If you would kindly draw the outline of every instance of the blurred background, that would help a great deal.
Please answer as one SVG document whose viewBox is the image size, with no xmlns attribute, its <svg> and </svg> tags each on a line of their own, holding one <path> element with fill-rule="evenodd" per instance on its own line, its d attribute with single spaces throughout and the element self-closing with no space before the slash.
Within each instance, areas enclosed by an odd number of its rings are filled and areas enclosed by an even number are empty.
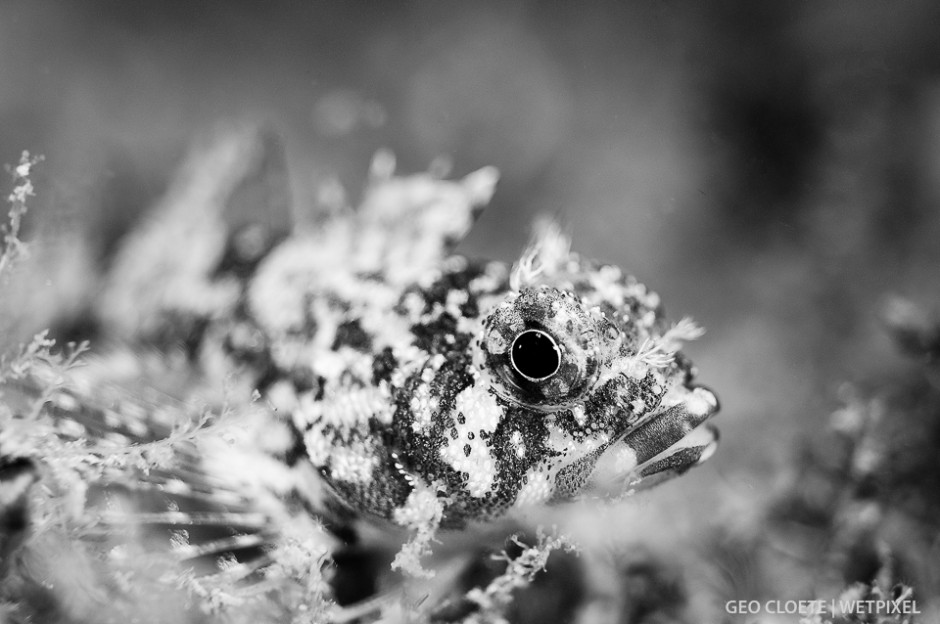
<svg viewBox="0 0 940 624">
<path fill-rule="evenodd" d="M 15 164 L 23 148 L 44 155 L 27 227 L 43 240 L 32 259 L 47 276 L 24 301 L 3 303 L 3 307 L 30 311 L 21 335 L 55 323 L 87 304 L 92 277 L 105 269 L 115 246 L 145 210 L 160 198 L 193 139 L 222 119 L 248 119 L 270 127 L 284 142 L 296 210 L 316 210 L 325 185 L 340 183 L 355 199 L 376 149 L 390 148 L 404 172 L 423 170 L 436 158 L 447 157 L 455 175 L 493 164 L 503 173 L 496 197 L 460 250 L 469 255 L 514 260 L 528 238 L 531 219 L 546 212 L 566 223 L 579 253 L 619 264 L 661 294 L 671 317 L 694 316 L 709 332 L 688 349 L 706 383 L 722 398 L 722 449 L 705 467 L 604 518 L 611 533 L 659 551 L 714 538 L 715 526 L 747 525 L 792 479 L 802 441 L 819 437 L 845 399 L 844 382 L 875 388 L 908 365 L 883 327 L 881 312 L 889 295 L 904 295 L 928 309 L 940 310 L 940 5 L 934 2 L 678 2 L 605 3 L 335 2 L 62 2 L 9 0 L 0 6 L 0 161 Z M 747 588 L 718 592 L 749 599 Z"/>
</svg>

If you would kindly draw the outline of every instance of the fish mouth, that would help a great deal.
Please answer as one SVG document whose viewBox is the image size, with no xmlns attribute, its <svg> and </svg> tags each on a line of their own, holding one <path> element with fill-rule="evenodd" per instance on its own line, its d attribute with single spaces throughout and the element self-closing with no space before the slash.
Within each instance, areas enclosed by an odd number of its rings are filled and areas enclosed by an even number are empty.
<svg viewBox="0 0 940 624">
<path fill-rule="evenodd" d="M 706 462 L 716 452 L 720 437 L 718 429 L 707 421 L 720 410 L 718 399 L 707 387 L 695 385 L 682 387 L 684 392 L 668 400 L 633 424 L 607 445 L 599 455 L 592 479 L 603 489 L 611 491 L 643 482 L 643 489 Z"/>
</svg>

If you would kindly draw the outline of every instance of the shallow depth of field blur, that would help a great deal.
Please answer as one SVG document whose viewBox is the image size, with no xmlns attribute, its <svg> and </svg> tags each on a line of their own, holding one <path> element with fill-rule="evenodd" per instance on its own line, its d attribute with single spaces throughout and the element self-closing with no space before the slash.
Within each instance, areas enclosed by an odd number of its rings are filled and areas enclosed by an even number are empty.
<svg viewBox="0 0 940 624">
<path fill-rule="evenodd" d="M 361 189 L 372 154 L 381 147 L 395 152 L 401 172 L 424 171 L 435 158 L 447 157 L 456 176 L 490 164 L 502 171 L 495 198 L 459 252 L 512 261 L 524 246 L 535 215 L 557 215 L 572 234 L 575 251 L 620 265 L 660 294 L 672 319 L 691 314 L 708 332 L 686 350 L 699 367 L 699 379 L 722 399 L 720 450 L 706 465 L 650 493 L 611 508 L 573 508 L 551 517 L 579 541 L 661 564 L 679 606 L 673 614 L 637 607 L 624 622 L 662 621 L 738 621 L 723 610 L 726 599 L 829 599 L 843 587 L 892 567 L 892 580 L 913 583 L 921 610 L 939 610 L 940 513 L 916 504 L 922 533 L 892 540 L 877 529 L 871 565 L 845 565 L 839 522 L 815 522 L 785 509 L 820 477 L 833 412 L 881 396 L 889 416 L 924 370 L 894 344 L 883 318 L 895 296 L 940 313 L 940 5 L 930 2 L 753 2 L 535 3 L 409 2 L 205 3 L 49 2 L 34 0 L 0 4 L 0 161 L 15 165 L 23 148 L 42 155 L 24 238 L 35 240 L 29 275 L 40 276 L 22 296 L 0 302 L 0 314 L 15 320 L 13 334 L 0 336 L 3 349 L 46 327 L 59 328 L 70 339 L 83 338 L 82 313 L 121 238 L 162 195 L 193 138 L 226 118 L 264 123 L 281 137 L 286 152 L 296 216 L 303 220 L 339 182 L 353 198 Z M 940 468 L 933 464 L 878 483 L 931 501 L 939 492 Z M 928 432 L 904 444 L 940 444 L 935 371 L 922 414 L 908 426 Z M 903 556 L 905 540 L 926 546 Z M 892 491 L 873 498 L 890 502 Z"/>
</svg>

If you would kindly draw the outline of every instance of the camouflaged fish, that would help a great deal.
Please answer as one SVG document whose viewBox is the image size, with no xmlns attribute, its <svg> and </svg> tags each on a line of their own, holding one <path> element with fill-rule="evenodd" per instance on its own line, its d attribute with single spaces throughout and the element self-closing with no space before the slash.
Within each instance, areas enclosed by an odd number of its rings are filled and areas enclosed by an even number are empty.
<svg viewBox="0 0 940 624">
<path fill-rule="evenodd" d="M 277 227 L 233 226 L 227 215 L 237 183 L 220 181 L 208 186 L 188 182 L 175 191 L 154 221 L 126 243 L 100 307 L 111 329 L 140 341 L 185 341 L 205 369 L 236 377 L 242 387 L 257 389 L 264 401 L 289 421 L 296 440 L 286 461 L 315 468 L 334 502 L 361 515 L 412 527 L 428 517 L 451 529 L 498 518 L 519 509 L 571 500 L 588 493 L 623 494 L 679 474 L 707 459 L 716 447 L 716 430 L 705 422 L 719 409 L 714 393 L 693 383 L 694 367 L 679 349 L 702 332 L 689 320 L 668 324 L 658 296 L 618 268 L 578 256 L 557 226 L 546 223 L 515 265 L 450 255 L 494 190 L 498 173 L 487 167 L 454 182 L 429 174 L 396 178 L 389 156 L 378 156 L 359 209 L 342 208 L 315 224 L 278 237 Z M 236 181 L 254 157 L 236 144 L 199 157 Z"/>
<path fill-rule="evenodd" d="M 693 382 L 694 368 L 680 347 L 702 331 L 689 320 L 667 323 L 658 296 L 621 270 L 571 253 L 567 237 L 553 223 L 541 223 L 531 244 L 514 265 L 452 255 L 494 190 L 498 173 L 488 167 L 451 182 L 438 173 L 396 176 L 390 155 L 377 155 L 359 208 L 350 209 L 339 192 L 325 194 L 334 208 L 327 216 L 291 223 L 284 164 L 275 138 L 253 128 L 225 128 L 205 146 L 198 147 L 148 221 L 125 238 L 93 305 L 99 326 L 94 357 L 63 386 L 55 379 L 23 380 L 18 394 L 5 386 L 0 407 L 0 519 L 11 518 L 15 529 L 0 542 L 4 561 L 25 557 L 12 585 L 36 589 L 11 597 L 37 596 L 36 613 L 45 609 L 47 588 L 94 582 L 69 571 L 61 534 L 34 544 L 26 536 L 31 491 L 46 512 L 65 516 L 42 526 L 93 537 L 99 563 L 98 594 L 81 588 L 55 604 L 86 600 L 85 615 L 129 600 L 101 598 L 142 571 L 126 554 L 148 540 L 145 527 L 184 565 L 170 576 L 215 609 L 222 599 L 244 608 L 245 595 L 262 596 L 279 582 L 295 599 L 262 600 L 262 604 L 311 610 L 329 576 L 335 603 L 354 606 L 332 613 L 331 620 L 350 621 L 377 610 L 378 567 L 355 564 L 366 550 L 354 535 L 375 527 L 379 542 L 397 525 L 412 534 L 391 565 L 417 576 L 436 529 L 496 528 L 516 513 L 587 496 L 619 497 L 680 474 L 711 456 L 718 434 L 706 421 L 719 410 L 714 394 Z M 428 605 L 442 604 L 448 574 L 436 589 L 421 585 Z M 224 405 L 228 416 L 210 420 L 199 405 Z M 165 580 L 138 583 L 146 599 Z M 188 422 L 211 429 L 191 437 Z M 382 543 L 370 553 L 390 553 Z M 336 566 L 323 573 L 331 554 Z"/>
</svg>

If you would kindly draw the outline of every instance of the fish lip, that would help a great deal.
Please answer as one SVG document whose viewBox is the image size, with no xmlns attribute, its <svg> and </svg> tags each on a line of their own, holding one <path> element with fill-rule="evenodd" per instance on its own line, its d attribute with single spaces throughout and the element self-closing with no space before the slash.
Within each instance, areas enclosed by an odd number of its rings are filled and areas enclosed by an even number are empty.
<svg viewBox="0 0 940 624">
<path fill-rule="evenodd" d="M 708 403 L 708 409 L 703 415 L 699 417 L 700 422 L 693 428 L 698 428 L 704 425 L 712 418 L 721 411 L 721 404 L 716 394 L 708 387 L 702 384 L 688 383 L 684 385 L 688 390 L 693 392 L 698 389 L 700 389 L 708 393 L 709 399 L 705 399 Z M 634 422 L 629 425 L 619 434 L 611 440 L 611 444 L 622 439 L 631 433 L 655 419 L 659 414 L 660 405 L 645 414 Z M 620 410 L 619 415 L 624 414 L 625 410 Z"/>
<path fill-rule="evenodd" d="M 646 414 L 645 414 L 634 422 L 625 427 L 624 430 L 610 441 L 609 445 L 613 445 L 615 443 L 620 441 L 627 436 L 653 420 L 657 414 L 657 410 L 651 410 Z M 624 413 L 624 409 L 620 413 Z"/>
<path fill-rule="evenodd" d="M 721 411 L 721 402 L 717 394 L 709 387 L 703 384 L 693 383 L 686 384 L 686 388 L 693 391 L 697 389 L 701 389 L 709 393 L 713 401 L 712 400 L 713 405 L 706 419 L 711 417 Z"/>
</svg>

